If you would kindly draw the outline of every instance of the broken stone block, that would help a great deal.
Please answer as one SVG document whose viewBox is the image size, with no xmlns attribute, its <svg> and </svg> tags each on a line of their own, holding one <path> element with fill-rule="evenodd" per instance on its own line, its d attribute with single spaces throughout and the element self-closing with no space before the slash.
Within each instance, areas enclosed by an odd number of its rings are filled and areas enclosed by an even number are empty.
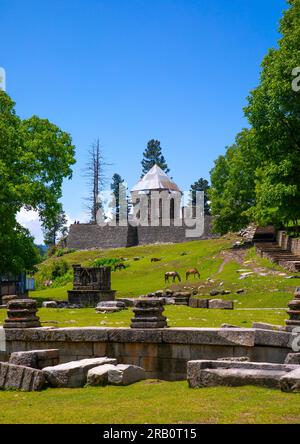
<svg viewBox="0 0 300 444">
<path fill-rule="evenodd" d="M 0 362 L 0 388 L 5 389 L 12 389 L 28 391 L 33 391 L 40 390 L 44 387 L 45 383 L 45 377 L 42 371 L 23 366 Z"/>
<path fill-rule="evenodd" d="M 291 364 L 300 365 L 300 353 L 291 353 L 287 355 L 285 362 L 285 364 Z"/>
<path fill-rule="evenodd" d="M 145 371 L 143 368 L 136 366 L 132 365 L 118 364 L 114 369 L 110 369 L 108 373 L 108 383 L 115 385 L 128 385 L 145 379 Z"/>
<path fill-rule="evenodd" d="M 42 307 L 45 308 L 57 308 L 58 306 L 57 302 L 55 301 L 45 301 L 42 303 Z"/>
<path fill-rule="evenodd" d="M 280 387 L 283 392 L 294 393 L 300 393 L 300 368 L 299 368 L 292 371 L 281 377 L 280 382 Z"/>
<path fill-rule="evenodd" d="M 280 331 L 284 331 L 285 329 L 286 328 L 278 325 L 276 325 L 265 323 L 255 322 L 252 324 L 252 328 L 258 329 L 269 330 Z"/>
<path fill-rule="evenodd" d="M 47 367 L 42 370 L 46 378 L 51 386 L 56 387 L 79 387 L 83 386 L 86 382 L 88 371 L 93 368 L 101 365 L 108 364 L 116 364 L 116 359 L 109 358 L 105 357 L 100 358 L 84 359 L 85 360 L 74 361 L 66 363 L 51 367 Z"/>
<path fill-rule="evenodd" d="M 7 296 L 2 296 L 2 303 L 5 307 L 8 303 L 9 302 L 13 300 L 17 300 L 22 298 L 21 297 L 17 295 L 5 295 Z"/>
<path fill-rule="evenodd" d="M 15 352 L 11 354 L 9 361 L 10 364 L 20 365 L 32 368 L 41 369 L 48 366 L 53 366 L 58 365 L 59 361 L 59 349 L 48 349 L 46 350 L 35 350 L 31 351 Z"/>
<path fill-rule="evenodd" d="M 219 386 L 231 386 L 235 387 L 248 385 L 261 386 L 273 388 L 279 388 L 282 377 L 287 375 L 294 371 L 297 367 L 293 365 L 276 364 L 236 361 L 209 361 L 201 360 L 199 361 L 189 361 L 187 368 L 187 377 L 190 388 L 195 388 Z"/>
<path fill-rule="evenodd" d="M 220 291 L 218 290 L 211 290 L 210 293 L 211 296 L 216 296 L 220 294 Z"/>
<path fill-rule="evenodd" d="M 126 309 L 126 306 L 124 302 L 115 300 L 116 301 L 103 301 L 99 303 L 96 307 L 96 312 L 99 313 L 111 312 L 116 312 L 121 311 Z"/>
<path fill-rule="evenodd" d="M 93 386 L 102 386 L 107 384 L 108 382 L 108 377 L 109 371 L 116 368 L 117 367 L 111 364 L 105 364 L 91 369 L 88 371 L 87 380 L 87 384 Z"/>
<path fill-rule="evenodd" d="M 234 305 L 233 301 L 227 301 L 220 299 L 211 299 L 209 302 L 209 309 L 225 309 L 232 310 L 234 309 Z"/>
<path fill-rule="evenodd" d="M 209 304 L 209 299 L 191 298 L 189 301 L 189 306 L 193 308 L 196 308 L 207 309 Z"/>
</svg>

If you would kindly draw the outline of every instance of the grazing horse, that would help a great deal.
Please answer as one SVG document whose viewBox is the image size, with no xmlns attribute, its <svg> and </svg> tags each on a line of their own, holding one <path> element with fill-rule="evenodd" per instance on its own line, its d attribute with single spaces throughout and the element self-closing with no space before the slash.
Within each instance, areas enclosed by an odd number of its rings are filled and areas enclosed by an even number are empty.
<svg viewBox="0 0 300 444">
<path fill-rule="evenodd" d="M 158 262 L 162 261 L 162 258 L 151 258 L 151 263 L 154 262 Z"/>
<path fill-rule="evenodd" d="M 187 281 L 190 275 L 194 275 L 194 278 L 198 277 L 200 280 L 200 272 L 195 268 L 191 269 L 190 269 L 186 271 L 186 279 Z"/>
<path fill-rule="evenodd" d="M 169 278 L 173 278 L 173 282 L 175 282 L 176 278 L 177 278 L 179 282 L 181 282 L 181 278 L 179 274 L 177 273 L 179 272 L 174 271 L 172 272 L 166 272 L 165 275 L 165 283 L 169 282 Z"/>
<path fill-rule="evenodd" d="M 126 269 L 126 267 L 123 263 L 118 263 L 120 264 L 116 264 L 114 267 L 114 271 L 119 270 Z"/>
</svg>

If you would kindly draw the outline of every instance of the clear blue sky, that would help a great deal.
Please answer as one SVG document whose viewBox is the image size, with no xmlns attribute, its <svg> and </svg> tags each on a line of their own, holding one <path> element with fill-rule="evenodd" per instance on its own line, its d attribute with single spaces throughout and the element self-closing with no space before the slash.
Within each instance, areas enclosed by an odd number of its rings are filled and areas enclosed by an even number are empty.
<svg viewBox="0 0 300 444">
<path fill-rule="evenodd" d="M 80 218 L 85 190 L 85 181 L 82 174 L 89 146 L 96 137 L 100 138 L 107 161 L 113 164 L 107 171 L 108 178 L 117 171 L 132 187 L 140 176 L 142 153 L 148 140 L 152 138 L 160 140 L 174 180 L 185 190 L 200 176 L 208 178 L 215 158 L 224 152 L 225 146 L 232 143 L 236 134 L 247 124 L 242 111 L 248 93 L 258 82 L 260 64 L 269 47 L 276 46 L 278 38 L 278 23 L 286 4 L 283 0 L 44 0 L 0 0 L 0 22 L 1 38 L 0 65 L 7 71 L 7 91 L 17 103 L 17 113 L 24 118 L 36 114 L 49 119 L 71 134 L 77 149 L 73 180 L 64 184 L 63 201 L 66 212 L 73 218 Z"/>
</svg>

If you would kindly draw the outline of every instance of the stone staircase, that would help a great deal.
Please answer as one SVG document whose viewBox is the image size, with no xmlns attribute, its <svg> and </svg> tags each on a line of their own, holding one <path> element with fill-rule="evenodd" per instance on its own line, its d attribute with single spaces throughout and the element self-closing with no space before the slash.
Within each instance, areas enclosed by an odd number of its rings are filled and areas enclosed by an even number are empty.
<svg viewBox="0 0 300 444">
<path fill-rule="evenodd" d="M 282 231 L 279 231 L 276 238 L 275 228 L 271 226 L 264 228 L 258 228 L 254 236 L 253 240 L 257 253 L 263 258 L 267 258 L 272 262 L 278 264 L 290 272 L 300 272 L 300 250 L 298 254 L 298 246 L 295 245 L 297 240 L 290 239 L 286 233 Z"/>
</svg>

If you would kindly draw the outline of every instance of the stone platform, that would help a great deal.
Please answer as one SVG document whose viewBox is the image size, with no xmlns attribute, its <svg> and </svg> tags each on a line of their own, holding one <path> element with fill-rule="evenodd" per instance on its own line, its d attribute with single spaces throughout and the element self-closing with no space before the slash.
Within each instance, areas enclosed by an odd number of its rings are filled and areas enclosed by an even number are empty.
<svg viewBox="0 0 300 444">
<path fill-rule="evenodd" d="M 174 328 L 154 329 L 108 328 L 95 327 L 77 328 L 60 328 L 42 327 L 44 328 L 20 329 L 0 329 L 0 333 L 2 348 L 8 354 L 18 351 L 45 349 L 60 349 L 60 363 L 81 359 L 106 356 L 110 358 L 116 358 L 119 363 L 136 365 L 146 369 L 146 378 L 157 378 L 165 380 L 185 380 L 187 375 L 187 362 L 194 360 L 216 360 L 220 358 L 247 356 L 250 361 L 283 364 L 288 354 L 292 352 L 291 347 L 294 337 L 291 333 L 271 330 L 231 328 L 223 329 Z"/>
</svg>

